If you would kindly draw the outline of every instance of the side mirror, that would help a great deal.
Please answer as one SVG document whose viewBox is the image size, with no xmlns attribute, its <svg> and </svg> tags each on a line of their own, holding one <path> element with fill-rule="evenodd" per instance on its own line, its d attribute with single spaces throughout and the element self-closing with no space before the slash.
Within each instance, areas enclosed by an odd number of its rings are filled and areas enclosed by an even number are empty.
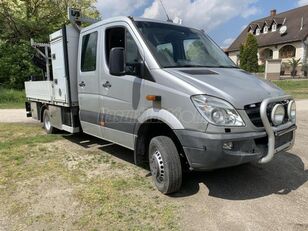
<svg viewBox="0 0 308 231">
<path fill-rule="evenodd" d="M 124 48 L 118 47 L 116 47 L 111 49 L 109 59 L 109 67 L 110 73 L 111 75 L 120 76 L 125 75 L 125 55 Z"/>
</svg>

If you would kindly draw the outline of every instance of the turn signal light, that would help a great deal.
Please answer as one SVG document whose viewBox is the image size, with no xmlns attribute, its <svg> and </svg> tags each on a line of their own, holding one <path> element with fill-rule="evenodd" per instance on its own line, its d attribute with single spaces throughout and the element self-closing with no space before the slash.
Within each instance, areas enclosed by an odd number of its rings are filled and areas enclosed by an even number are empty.
<svg viewBox="0 0 308 231">
<path fill-rule="evenodd" d="M 161 101 L 161 96 L 149 95 L 147 95 L 146 98 L 148 101 Z"/>
</svg>

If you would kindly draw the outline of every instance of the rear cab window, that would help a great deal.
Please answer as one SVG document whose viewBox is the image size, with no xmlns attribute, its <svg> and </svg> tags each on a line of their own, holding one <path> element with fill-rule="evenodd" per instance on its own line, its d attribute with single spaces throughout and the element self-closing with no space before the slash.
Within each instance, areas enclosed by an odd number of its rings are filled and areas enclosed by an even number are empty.
<svg viewBox="0 0 308 231">
<path fill-rule="evenodd" d="M 81 71 L 84 72 L 89 72 L 94 71 L 96 70 L 97 60 L 97 41 L 98 33 L 96 32 L 94 32 L 83 36 L 82 41 L 81 63 Z"/>
</svg>

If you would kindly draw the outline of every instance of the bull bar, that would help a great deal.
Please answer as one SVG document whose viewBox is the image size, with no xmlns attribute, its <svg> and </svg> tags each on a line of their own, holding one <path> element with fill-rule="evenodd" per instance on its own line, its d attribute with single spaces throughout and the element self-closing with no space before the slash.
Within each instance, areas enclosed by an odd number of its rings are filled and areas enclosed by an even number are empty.
<svg viewBox="0 0 308 231">
<path fill-rule="evenodd" d="M 263 123 L 265 130 L 268 136 L 268 150 L 266 155 L 262 158 L 259 161 L 260 164 L 264 164 L 270 162 L 273 158 L 275 154 L 281 151 L 288 149 L 292 147 L 294 143 L 294 135 L 292 141 L 289 142 L 279 147 L 275 148 L 275 137 L 281 135 L 291 132 L 296 130 L 296 126 L 294 122 L 289 121 L 286 123 L 276 127 L 273 127 L 270 123 L 267 113 L 267 109 L 269 104 L 271 103 L 280 102 L 286 100 L 293 100 L 292 96 L 287 95 L 285 96 L 270 98 L 263 100 L 260 107 L 260 111 L 261 119 Z"/>
</svg>

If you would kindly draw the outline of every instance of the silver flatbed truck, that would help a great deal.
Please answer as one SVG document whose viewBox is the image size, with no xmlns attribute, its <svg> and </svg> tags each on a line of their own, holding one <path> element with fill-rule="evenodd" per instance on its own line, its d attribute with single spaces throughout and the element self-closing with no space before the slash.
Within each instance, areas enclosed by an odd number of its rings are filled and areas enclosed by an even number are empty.
<svg viewBox="0 0 308 231">
<path fill-rule="evenodd" d="M 50 44 L 44 44 L 51 50 L 45 54 L 51 62 L 52 69 L 47 80 L 25 82 L 28 115 L 42 122 L 47 133 L 52 133 L 57 129 L 74 133 L 83 132 L 134 150 L 134 157 L 136 165 L 148 161 L 154 182 L 160 192 L 167 194 L 178 191 L 182 183 L 182 172 L 184 168 L 199 171 L 204 171 L 238 165 L 249 162 L 268 163 L 275 154 L 291 148 L 294 142 L 296 126 L 296 110 L 294 100 L 273 84 L 239 69 L 203 31 L 171 23 L 140 18 L 124 17 L 117 17 L 98 22 L 80 30 L 71 24 L 50 35 Z"/>
</svg>

